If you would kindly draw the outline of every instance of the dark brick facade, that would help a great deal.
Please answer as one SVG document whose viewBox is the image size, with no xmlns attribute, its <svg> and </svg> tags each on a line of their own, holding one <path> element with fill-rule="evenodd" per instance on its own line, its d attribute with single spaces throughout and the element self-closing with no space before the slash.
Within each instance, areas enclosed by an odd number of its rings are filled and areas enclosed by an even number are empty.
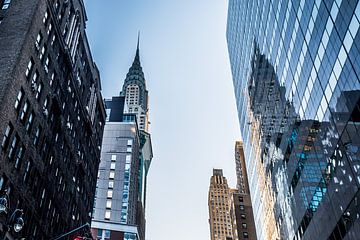
<svg viewBox="0 0 360 240">
<path fill-rule="evenodd" d="M 105 116 L 105 112 L 101 92 L 100 79 L 98 70 L 92 59 L 85 32 L 86 16 L 82 0 L 11 0 L 7 9 L 1 9 L 4 2 L 0 0 L 0 153 L 0 189 L 2 193 L 6 188 L 10 192 L 11 208 L 24 208 L 25 226 L 20 235 L 28 239 L 48 239 L 90 221 L 93 205 L 97 171 L 100 159 L 100 152 Z"/>
</svg>

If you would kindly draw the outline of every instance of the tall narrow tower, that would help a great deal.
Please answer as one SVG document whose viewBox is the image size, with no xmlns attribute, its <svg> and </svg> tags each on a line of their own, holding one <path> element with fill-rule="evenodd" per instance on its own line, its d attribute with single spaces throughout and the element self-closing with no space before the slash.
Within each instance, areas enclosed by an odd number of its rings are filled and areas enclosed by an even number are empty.
<svg viewBox="0 0 360 240">
<path fill-rule="evenodd" d="M 211 240 L 226 240 L 233 239 L 233 232 L 232 228 L 230 210 L 229 191 L 229 187 L 227 183 L 227 179 L 223 175 L 222 169 L 213 169 L 213 175 L 210 180 L 209 194 L 208 196 L 209 216 L 210 232 L 211 236 Z"/>
<path fill-rule="evenodd" d="M 140 61 L 139 46 L 139 35 L 138 38 L 136 53 L 134 60 L 126 76 L 122 90 L 120 95 L 125 97 L 125 100 L 128 107 L 125 111 L 125 113 L 133 113 L 137 115 L 137 121 L 139 126 L 139 130 L 143 130 L 147 132 L 149 123 L 148 120 L 148 92 L 146 88 L 145 78 L 142 69 Z"/>
</svg>

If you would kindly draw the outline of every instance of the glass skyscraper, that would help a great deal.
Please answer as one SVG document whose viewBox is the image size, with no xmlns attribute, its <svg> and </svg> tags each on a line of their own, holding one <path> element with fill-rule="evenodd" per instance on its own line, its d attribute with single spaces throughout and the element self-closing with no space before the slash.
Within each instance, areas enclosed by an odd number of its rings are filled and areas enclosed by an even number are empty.
<svg viewBox="0 0 360 240">
<path fill-rule="evenodd" d="M 258 239 L 358 239 L 357 235 L 360 231 L 360 188 L 360 137 L 359 133 L 360 123 L 360 34 L 358 30 L 360 23 L 360 3 L 356 0 L 317 0 L 313 1 L 297 0 L 229 0 L 227 35 L 228 47 L 241 132 L 243 138 L 245 156 Z"/>
</svg>

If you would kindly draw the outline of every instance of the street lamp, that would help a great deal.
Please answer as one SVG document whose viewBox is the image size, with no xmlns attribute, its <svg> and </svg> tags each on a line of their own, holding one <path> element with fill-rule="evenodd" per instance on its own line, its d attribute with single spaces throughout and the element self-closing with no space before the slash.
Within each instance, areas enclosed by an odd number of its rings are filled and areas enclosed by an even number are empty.
<svg viewBox="0 0 360 240">
<path fill-rule="evenodd" d="M 9 219 L 8 217 L 7 217 L 10 206 L 9 196 L 6 190 L 5 193 L 0 199 L 0 214 L 4 213 L 6 217 L 5 225 L 4 223 L 3 226 L 3 230 L 6 234 L 7 231 L 12 230 L 16 233 L 20 232 L 22 229 L 24 225 L 24 221 L 22 217 L 23 215 L 23 210 L 21 209 L 15 209 L 12 213 Z"/>
</svg>

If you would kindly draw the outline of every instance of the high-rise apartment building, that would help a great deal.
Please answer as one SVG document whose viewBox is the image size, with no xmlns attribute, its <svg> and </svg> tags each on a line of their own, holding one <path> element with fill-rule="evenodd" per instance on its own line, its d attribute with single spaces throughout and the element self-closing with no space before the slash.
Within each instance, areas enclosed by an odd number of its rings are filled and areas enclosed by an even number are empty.
<svg viewBox="0 0 360 240">
<path fill-rule="evenodd" d="M 223 175 L 222 169 L 213 169 L 213 175 L 210 180 L 209 194 L 208 196 L 209 218 L 210 230 L 211 240 L 233 240 L 233 232 L 230 211 L 230 190 L 228 185 L 227 180 Z"/>
<path fill-rule="evenodd" d="M 235 156 L 237 179 L 237 189 L 231 191 L 230 198 L 231 204 L 231 208 L 230 212 L 233 226 L 233 233 L 234 239 L 243 240 L 243 239 L 256 240 L 256 232 L 250 195 L 244 156 L 243 147 L 243 143 L 238 140 L 235 144 Z"/>
<path fill-rule="evenodd" d="M 101 160 L 98 177 L 96 196 L 92 226 L 92 230 L 93 236 L 100 240 L 145 240 L 145 215 L 146 193 L 146 180 L 152 157 L 152 150 L 150 134 L 144 130 L 148 130 L 147 123 L 147 116 L 148 112 L 147 101 L 147 91 L 145 87 L 145 79 L 141 68 L 139 54 L 139 43 L 138 45 L 134 61 L 126 78 L 121 96 L 114 97 L 110 100 L 105 101 L 107 116 L 104 132 Z"/>
<path fill-rule="evenodd" d="M 50 239 L 90 221 L 94 198 L 97 172 L 100 159 L 100 151 L 105 120 L 105 111 L 100 90 L 100 79 L 98 70 L 92 58 L 85 31 L 86 17 L 83 1 L 79 0 L 66 1 L 62 0 L 49 1 L 45 0 L 1 0 L 0 5 L 0 126 L 1 138 L 0 161 L 0 190 L 2 195 L 6 189 L 10 202 L 9 212 L 16 208 L 24 209 L 24 229 L 14 237 L 30 239 Z"/>
<path fill-rule="evenodd" d="M 251 196 L 258 239 L 357 239 L 360 227 L 360 209 L 357 202 L 360 196 L 359 186 L 360 182 L 359 172 L 360 168 L 359 156 L 360 138 L 359 134 L 360 96 L 360 64 L 358 59 L 360 48 L 360 5 L 359 1 L 331 0 L 327 1 L 283 0 L 274 1 L 252 0 L 239 1 L 229 0 L 227 39 L 241 131 L 244 142 L 244 152 Z"/>
</svg>

